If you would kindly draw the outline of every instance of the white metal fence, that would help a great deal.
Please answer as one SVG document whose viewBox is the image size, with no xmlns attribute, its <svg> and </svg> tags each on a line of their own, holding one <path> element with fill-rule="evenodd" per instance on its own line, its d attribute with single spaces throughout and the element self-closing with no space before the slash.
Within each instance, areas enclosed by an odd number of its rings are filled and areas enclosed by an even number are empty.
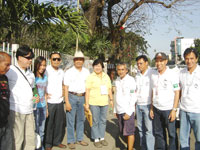
<svg viewBox="0 0 200 150">
<path fill-rule="evenodd" d="M 6 52 L 11 55 L 12 59 L 12 65 L 16 65 L 17 62 L 16 57 L 16 52 L 19 47 L 19 44 L 11 44 L 4 42 L 3 43 L 1 48 L 0 46 L 0 51 L 2 51 Z M 48 65 L 49 63 L 49 52 L 44 50 L 38 49 L 33 49 L 34 55 L 35 53 L 35 58 L 37 58 L 39 56 L 44 56 L 42 57 L 46 58 Z M 34 67 L 34 60 L 36 59 L 33 59 L 31 69 L 31 71 Z"/>
</svg>

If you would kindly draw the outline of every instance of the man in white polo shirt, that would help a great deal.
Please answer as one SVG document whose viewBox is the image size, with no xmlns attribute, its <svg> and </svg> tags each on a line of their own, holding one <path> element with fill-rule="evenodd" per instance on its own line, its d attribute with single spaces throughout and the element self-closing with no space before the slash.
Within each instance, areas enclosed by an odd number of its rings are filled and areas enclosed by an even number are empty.
<svg viewBox="0 0 200 150">
<path fill-rule="evenodd" d="M 155 139 L 155 149 L 157 150 L 159 149 L 166 150 L 167 148 L 166 129 L 165 131 L 166 127 L 168 132 L 169 138 L 169 150 L 176 150 L 176 130 L 175 126 L 176 110 L 178 105 L 180 89 L 179 84 L 179 79 L 178 74 L 177 74 L 166 66 L 168 61 L 165 53 L 160 52 L 155 55 L 155 64 L 157 69 L 156 71 L 152 73 L 151 80 L 152 95 L 152 104 L 150 112 L 150 116 L 153 120 L 153 124 Z"/>
<path fill-rule="evenodd" d="M 137 122 L 137 126 L 139 130 L 140 139 L 140 143 L 141 149 L 148 150 L 153 150 L 155 141 L 153 134 L 153 128 L 152 119 L 151 119 L 149 114 L 151 105 L 151 100 L 152 92 L 150 86 L 150 80 L 152 72 L 152 70 L 148 65 L 148 60 L 147 56 L 143 55 L 141 55 L 136 58 L 138 68 L 140 72 L 138 72 L 136 76 L 137 92 L 137 102 L 136 108 Z"/>
<path fill-rule="evenodd" d="M 193 129 L 196 141 L 195 144 L 195 150 L 200 150 L 200 99 L 200 68 L 198 64 L 197 66 L 198 58 L 198 54 L 195 48 L 187 48 L 184 53 L 184 57 L 187 68 L 181 70 L 180 75 L 181 94 L 180 109 L 181 109 L 180 114 L 180 149 L 183 150 L 190 150 L 190 134 L 191 128 Z"/>
<path fill-rule="evenodd" d="M 13 139 L 14 149 L 17 150 L 35 150 L 35 125 L 33 113 L 33 94 L 32 89 L 34 85 L 34 82 L 35 78 L 33 72 L 28 69 L 32 63 L 32 59 L 34 58 L 34 54 L 32 50 L 27 46 L 22 46 L 18 48 L 16 53 L 17 63 L 15 66 L 11 65 L 9 70 L 6 75 L 8 77 L 10 92 L 10 114 L 8 119 L 10 128 L 13 132 L 14 136 Z"/>
<path fill-rule="evenodd" d="M 117 64 L 117 72 L 119 77 L 117 78 L 115 82 L 116 90 L 116 101 L 114 109 L 114 114 L 115 112 L 118 119 L 120 131 L 122 132 L 123 136 L 127 137 L 127 150 L 133 150 L 135 138 L 135 118 L 134 114 L 135 110 L 136 94 L 136 84 L 134 78 L 129 75 L 128 74 L 128 68 L 126 64 L 124 63 L 119 63 L 121 64 Z"/>
<path fill-rule="evenodd" d="M 53 146 L 56 146 L 62 148 L 66 148 L 66 145 L 62 144 L 61 144 L 63 140 L 65 133 L 65 126 L 66 124 L 63 100 L 63 87 L 64 71 L 60 68 L 59 67 L 61 63 L 61 56 L 59 52 L 52 52 L 50 55 L 51 65 L 47 67 L 46 71 L 48 80 L 47 87 L 47 91 L 48 97 L 47 101 L 48 113 L 48 117 L 46 121 L 45 141 L 45 149 L 47 150 L 51 150 Z"/>
<path fill-rule="evenodd" d="M 65 88 L 65 98 L 67 114 L 67 142 L 70 149 L 75 149 L 75 143 L 76 143 L 83 146 L 87 146 L 89 144 L 84 141 L 83 142 L 84 130 L 84 123 L 85 119 L 84 112 L 84 108 L 83 104 L 85 103 L 85 82 L 90 73 L 89 73 L 88 69 L 87 69 L 83 67 L 84 61 L 84 56 L 82 52 L 80 51 L 76 51 L 74 57 L 73 62 L 74 60 L 74 66 L 65 72 L 64 82 Z M 74 125 L 75 127 L 75 121 L 76 123 L 76 139 L 75 136 L 75 130 Z M 76 121 L 75 120 L 76 117 Z"/>
</svg>

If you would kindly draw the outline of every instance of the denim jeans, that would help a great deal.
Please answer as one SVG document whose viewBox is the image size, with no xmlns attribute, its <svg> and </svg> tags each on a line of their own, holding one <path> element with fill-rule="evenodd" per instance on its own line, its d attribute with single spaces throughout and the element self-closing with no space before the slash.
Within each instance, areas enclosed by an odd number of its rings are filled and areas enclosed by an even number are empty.
<svg viewBox="0 0 200 150">
<path fill-rule="evenodd" d="M 155 138 L 155 149 L 158 150 L 167 150 L 167 145 L 166 132 L 166 128 L 167 128 L 169 139 L 169 150 L 176 150 L 176 134 L 175 121 L 171 122 L 170 121 L 168 118 L 171 111 L 172 110 L 160 110 L 154 107 L 153 109 L 154 113 L 153 126 Z"/>
<path fill-rule="evenodd" d="M 194 113 L 186 112 L 182 110 L 180 112 L 180 144 L 181 150 L 190 150 L 190 132 L 192 127 L 194 132 L 194 133 L 196 141 L 195 144 L 195 150 L 200 150 L 200 113 Z"/>
<path fill-rule="evenodd" d="M 37 133 L 40 135 L 41 139 L 41 144 L 42 144 L 41 148 L 38 149 L 40 150 L 44 150 L 44 140 L 43 142 L 44 136 L 45 127 L 46 117 L 46 106 L 44 107 L 38 108 L 35 110 L 34 111 L 35 122 L 36 132 Z"/>
<path fill-rule="evenodd" d="M 85 101 L 85 97 L 83 96 L 77 96 L 69 93 L 69 101 L 71 105 L 72 109 L 70 112 L 67 112 L 67 143 L 75 143 L 77 141 L 81 141 L 83 140 L 84 132 L 84 122 L 85 120 L 84 109 L 83 105 Z M 75 123 L 75 118 L 76 120 L 76 140 L 75 137 L 75 127 L 74 129 Z"/>
<path fill-rule="evenodd" d="M 106 121 L 107 113 L 108 105 L 102 106 L 100 106 L 90 105 L 90 108 L 92 115 L 93 124 L 91 128 L 91 135 L 92 139 L 93 139 L 96 140 L 94 139 L 104 138 L 105 134 L 106 126 Z"/>
<path fill-rule="evenodd" d="M 137 126 L 139 131 L 140 139 L 140 145 L 142 150 L 154 150 L 155 139 L 153 133 L 153 124 L 152 119 L 151 119 L 149 114 L 150 110 L 150 105 L 137 105 L 136 108 L 137 122 Z"/>
</svg>

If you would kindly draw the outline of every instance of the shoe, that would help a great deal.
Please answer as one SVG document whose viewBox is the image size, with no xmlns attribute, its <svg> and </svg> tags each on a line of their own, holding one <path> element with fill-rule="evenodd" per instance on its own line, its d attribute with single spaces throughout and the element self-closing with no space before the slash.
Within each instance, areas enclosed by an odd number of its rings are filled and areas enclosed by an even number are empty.
<svg viewBox="0 0 200 150">
<path fill-rule="evenodd" d="M 101 141 L 97 142 L 94 142 L 94 146 L 98 148 L 102 148 L 102 146 L 100 142 Z"/>
<path fill-rule="evenodd" d="M 67 146 L 63 144 L 59 144 L 58 146 L 57 144 L 57 147 L 65 149 L 63 148 L 67 148 Z"/>
<path fill-rule="evenodd" d="M 69 149 L 75 149 L 75 144 L 73 143 L 69 143 L 68 145 Z"/>
<path fill-rule="evenodd" d="M 86 146 L 90 145 L 86 142 L 82 141 L 78 141 L 77 144 L 79 145 Z"/>
<path fill-rule="evenodd" d="M 45 150 L 52 150 L 52 148 L 45 148 Z"/>
<path fill-rule="evenodd" d="M 105 140 L 101 140 L 100 143 L 104 146 L 108 146 L 108 142 Z"/>
</svg>

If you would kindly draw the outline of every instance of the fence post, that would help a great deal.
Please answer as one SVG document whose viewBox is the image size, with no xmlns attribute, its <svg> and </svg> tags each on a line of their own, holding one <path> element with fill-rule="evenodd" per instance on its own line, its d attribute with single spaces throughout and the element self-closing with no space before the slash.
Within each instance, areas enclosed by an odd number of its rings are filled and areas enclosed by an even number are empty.
<svg viewBox="0 0 200 150">
<path fill-rule="evenodd" d="M 15 65 L 17 61 L 16 56 L 16 52 L 19 47 L 19 44 L 12 44 L 11 54 L 12 58 L 12 64 Z"/>
</svg>

